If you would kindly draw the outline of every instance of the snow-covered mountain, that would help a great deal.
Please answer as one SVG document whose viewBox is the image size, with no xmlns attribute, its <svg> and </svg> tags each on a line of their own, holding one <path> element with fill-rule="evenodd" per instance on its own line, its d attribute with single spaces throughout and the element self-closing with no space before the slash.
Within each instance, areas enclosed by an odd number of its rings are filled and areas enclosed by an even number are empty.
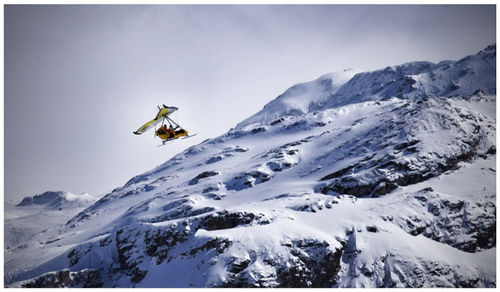
<svg viewBox="0 0 500 292">
<path fill-rule="evenodd" d="M 327 74 L 313 81 L 295 85 L 267 105 L 259 112 L 238 125 L 243 126 L 256 122 L 268 122 L 285 115 L 299 115 L 313 111 L 317 111 L 359 102 L 379 100 L 393 97 L 404 98 L 416 98 L 428 95 L 448 96 L 459 95 L 469 96 L 480 89 L 487 94 L 496 94 L 496 79 L 491 77 L 496 75 L 496 45 L 492 45 L 472 56 L 468 56 L 456 62 L 450 61 L 443 61 L 438 64 L 434 64 L 430 62 L 414 62 L 371 72 L 360 72 L 352 69 L 348 69 L 341 72 Z"/>
<path fill-rule="evenodd" d="M 496 287 L 496 164 L 496 86 L 496 46 L 492 45 L 475 55 L 457 61 L 409 63 L 372 72 L 357 73 L 352 70 L 325 75 L 314 81 L 293 86 L 257 113 L 223 135 L 190 148 L 150 171 L 137 176 L 57 227 L 57 237 L 50 241 L 43 232 L 33 238 L 41 244 L 6 253 L 5 280 L 8 287 Z"/>
<path fill-rule="evenodd" d="M 16 206 L 20 207 L 33 206 L 37 205 L 39 206 L 43 206 L 48 209 L 65 209 L 65 210 L 77 208 L 83 208 L 88 207 L 91 203 L 95 203 L 96 199 L 90 195 L 86 193 L 80 194 L 78 195 L 60 191 L 46 191 L 48 192 L 30 197 L 26 197 Z"/>
<path fill-rule="evenodd" d="M 16 257 L 28 248 L 38 248 L 45 245 L 45 241 L 38 242 L 32 239 L 39 236 L 48 242 L 61 225 L 74 216 L 97 201 L 97 198 L 85 193 L 79 195 L 60 191 L 49 191 L 42 194 L 26 197 L 18 205 L 13 205 L 6 203 L 4 207 L 4 218 L 5 216 L 4 230 L 5 258 Z"/>
</svg>

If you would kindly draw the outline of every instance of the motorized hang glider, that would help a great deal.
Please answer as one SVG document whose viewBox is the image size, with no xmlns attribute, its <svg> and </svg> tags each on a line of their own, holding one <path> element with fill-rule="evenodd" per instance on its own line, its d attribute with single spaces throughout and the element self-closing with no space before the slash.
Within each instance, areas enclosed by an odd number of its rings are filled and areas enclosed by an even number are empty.
<svg viewBox="0 0 500 292">
<path fill-rule="evenodd" d="M 169 106 L 163 105 L 163 107 L 158 106 L 158 112 L 155 118 L 140 127 L 137 131 L 133 132 L 134 134 L 139 135 L 154 127 L 161 122 L 161 126 L 155 131 L 155 136 L 162 138 L 162 144 L 183 137 L 183 139 L 188 138 L 195 135 L 188 135 L 188 131 L 187 131 L 181 127 L 168 116 L 179 109 L 173 106 Z"/>
</svg>

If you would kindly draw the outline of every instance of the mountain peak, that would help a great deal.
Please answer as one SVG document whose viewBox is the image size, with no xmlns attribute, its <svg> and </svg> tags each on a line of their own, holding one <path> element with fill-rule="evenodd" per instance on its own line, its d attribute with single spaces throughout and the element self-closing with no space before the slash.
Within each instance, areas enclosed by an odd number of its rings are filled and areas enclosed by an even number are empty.
<svg viewBox="0 0 500 292">
<path fill-rule="evenodd" d="M 61 200 L 64 198 L 64 192 L 60 191 L 47 191 L 43 193 L 33 196 L 28 196 L 24 198 L 23 199 L 17 206 L 39 205 L 41 205 Z"/>
<path fill-rule="evenodd" d="M 448 96 L 460 95 L 469 96 L 480 90 L 488 94 L 496 94 L 496 43 L 473 55 L 468 56 L 458 61 L 443 61 L 436 64 L 426 61 L 409 62 L 396 66 L 390 66 L 383 69 L 367 72 L 361 72 L 351 69 L 326 74 L 312 81 L 293 85 L 282 94 L 264 106 L 262 110 L 235 126 L 239 128 L 258 122 L 265 124 L 273 122 L 281 117 L 301 115 L 313 111 L 317 111 L 365 101 L 376 101 L 394 97 L 403 98 L 420 98 L 430 95 Z"/>
<path fill-rule="evenodd" d="M 263 109 L 256 114 L 238 124 L 237 127 L 242 127 L 257 122 L 271 122 L 282 116 L 289 115 L 299 115 L 309 112 L 312 104 L 320 102 L 323 99 L 335 93 L 343 84 L 349 80 L 356 74 L 361 72 L 355 69 L 349 68 L 342 71 L 327 73 L 312 81 L 297 84 L 291 87 L 272 101 L 265 105 Z"/>
<path fill-rule="evenodd" d="M 482 55 L 491 54 L 496 54 L 496 43 L 494 43 L 490 45 L 489 46 L 478 53 L 479 54 L 484 54 Z"/>
<path fill-rule="evenodd" d="M 87 205 L 97 200 L 87 193 L 83 193 L 79 195 L 73 194 L 67 192 L 61 191 L 47 191 L 43 193 L 33 196 L 27 196 L 16 206 L 20 207 L 37 205 L 40 206 L 44 206 L 52 208 L 60 208 L 64 206 Z"/>
</svg>

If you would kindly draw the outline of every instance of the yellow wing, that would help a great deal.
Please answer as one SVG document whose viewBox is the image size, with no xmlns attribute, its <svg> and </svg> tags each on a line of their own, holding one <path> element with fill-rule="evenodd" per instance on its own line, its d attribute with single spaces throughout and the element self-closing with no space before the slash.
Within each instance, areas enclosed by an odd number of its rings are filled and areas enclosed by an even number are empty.
<svg viewBox="0 0 500 292">
<path fill-rule="evenodd" d="M 139 135 L 145 132 L 145 131 L 149 129 L 155 125 L 162 120 L 152 119 L 154 120 L 152 120 L 145 124 L 136 131 L 132 133 Z"/>
<path fill-rule="evenodd" d="M 158 123 L 162 121 L 163 117 L 164 117 L 170 114 L 178 109 L 177 107 L 168 107 L 164 106 L 164 107 L 160 109 L 156 117 L 139 128 L 137 131 L 133 132 L 134 134 L 139 135 L 143 133 Z"/>
</svg>

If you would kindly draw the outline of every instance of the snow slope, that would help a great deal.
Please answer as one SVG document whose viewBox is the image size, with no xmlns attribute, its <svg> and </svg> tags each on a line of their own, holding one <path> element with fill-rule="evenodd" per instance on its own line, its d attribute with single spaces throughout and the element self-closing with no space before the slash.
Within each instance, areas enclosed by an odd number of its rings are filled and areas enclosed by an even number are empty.
<svg viewBox="0 0 500 292">
<path fill-rule="evenodd" d="M 192 147 L 152 170 L 136 176 L 57 228 L 57 242 L 47 241 L 19 252 L 12 252 L 6 261 L 4 278 L 8 287 L 496 287 L 496 184 L 495 46 L 491 46 L 479 53 L 456 62 L 448 61 L 437 64 L 418 62 L 372 72 L 359 73 L 350 78 L 354 72 L 325 75 L 314 81 L 294 86 L 263 109 L 225 134 Z M 466 74 L 458 73 L 465 68 L 472 68 Z"/>
<path fill-rule="evenodd" d="M 263 110 L 242 122 L 238 126 L 244 126 L 256 122 L 271 122 L 282 116 L 289 115 L 299 115 L 309 112 L 310 105 L 316 103 L 333 94 L 359 71 L 352 69 L 346 69 L 341 72 L 329 73 L 322 76 L 315 80 L 309 82 L 297 84 L 287 90 L 282 94 L 265 106 Z"/>
</svg>

